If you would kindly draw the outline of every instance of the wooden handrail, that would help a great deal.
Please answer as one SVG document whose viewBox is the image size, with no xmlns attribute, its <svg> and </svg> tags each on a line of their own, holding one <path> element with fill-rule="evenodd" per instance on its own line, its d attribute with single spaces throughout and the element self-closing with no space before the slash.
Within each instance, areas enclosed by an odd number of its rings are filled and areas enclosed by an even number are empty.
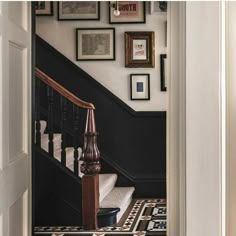
<svg viewBox="0 0 236 236">
<path fill-rule="evenodd" d="M 73 103 L 79 107 L 86 108 L 86 109 L 90 109 L 94 110 L 95 108 L 93 104 L 91 103 L 86 102 L 80 99 L 66 89 L 62 86 L 56 82 L 51 78 L 41 71 L 40 69 L 36 68 L 35 70 L 35 74 L 37 78 L 38 78 L 51 87 L 59 93 L 65 97 Z"/>
</svg>

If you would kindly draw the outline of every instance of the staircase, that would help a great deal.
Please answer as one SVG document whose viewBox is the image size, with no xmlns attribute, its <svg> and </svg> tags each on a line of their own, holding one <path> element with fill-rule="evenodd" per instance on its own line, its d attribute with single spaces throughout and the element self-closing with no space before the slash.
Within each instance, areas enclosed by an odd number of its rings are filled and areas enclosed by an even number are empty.
<svg viewBox="0 0 236 236">
<path fill-rule="evenodd" d="M 98 226 L 106 226 L 110 224 L 113 224 L 119 221 L 131 202 L 134 191 L 134 187 L 116 187 L 117 174 L 109 173 L 99 174 L 100 169 L 99 156 L 99 152 L 96 146 L 96 137 L 95 124 L 92 118 L 91 128 L 89 127 L 88 118 L 94 106 L 85 102 L 77 98 L 38 69 L 36 71 L 37 78 L 36 95 L 36 102 L 37 106 L 36 113 L 36 126 L 35 139 L 36 145 L 48 153 L 49 157 L 57 161 L 61 168 L 68 170 L 76 176 L 76 178 L 81 179 L 82 185 L 82 199 L 77 200 L 83 202 L 83 218 L 90 211 L 84 208 L 94 204 L 95 218 L 98 216 Z M 85 131 L 85 138 L 83 146 L 79 146 L 78 137 L 74 136 L 75 141 L 73 146 L 66 145 L 66 130 L 67 114 L 68 112 L 66 99 L 73 103 L 73 110 L 75 113 L 75 120 L 73 120 L 75 132 L 78 136 L 79 127 L 78 122 L 78 105 L 81 108 L 88 108 L 88 113 Z M 41 120 L 40 99 L 40 83 L 45 83 L 48 88 L 47 120 Z M 55 110 L 53 102 L 54 100 L 53 96 L 56 91 L 61 97 L 61 118 L 60 127 L 61 133 L 57 132 L 54 132 Z M 98 196 L 96 196 L 96 184 L 91 183 L 91 179 L 97 176 L 98 175 Z M 93 191 L 94 191 L 94 199 L 95 203 L 89 201 Z M 99 211 L 97 211 L 96 204 L 96 199 L 99 199 Z M 88 221 L 93 217 L 91 213 L 91 217 L 87 215 Z M 90 187 L 86 187 L 85 183 L 91 185 Z M 96 221 L 94 226 L 86 226 L 89 227 L 96 227 Z M 113 218 L 109 220 L 109 214 Z M 73 188 L 70 193 L 73 194 Z M 87 220 L 83 219 L 83 223 Z M 89 182 L 86 182 L 88 178 Z M 94 165 L 96 169 L 94 170 Z"/>
<path fill-rule="evenodd" d="M 117 215 L 117 222 L 119 221 L 125 211 L 128 207 L 131 202 L 132 198 L 132 194 L 134 193 L 134 187 L 115 187 L 117 179 L 117 174 L 114 174 L 99 174 L 99 192 L 100 208 L 119 208 L 119 211 Z M 54 143 L 54 158 L 61 162 L 61 133 L 55 133 L 53 141 Z M 66 147 L 66 167 L 74 173 L 74 147 Z M 48 134 L 44 133 L 47 125 L 47 121 L 40 121 L 41 125 L 41 147 L 48 153 Z M 78 148 L 79 158 L 80 159 L 82 153 L 82 149 L 81 147 Z M 82 178 L 84 174 L 80 170 L 78 177 Z M 79 171 L 82 161 L 79 161 Z"/>
</svg>

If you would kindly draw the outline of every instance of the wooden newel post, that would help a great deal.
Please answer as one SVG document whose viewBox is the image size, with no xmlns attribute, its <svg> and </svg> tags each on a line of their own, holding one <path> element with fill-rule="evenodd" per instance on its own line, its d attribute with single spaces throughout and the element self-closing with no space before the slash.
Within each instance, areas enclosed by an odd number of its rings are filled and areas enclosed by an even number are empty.
<svg viewBox="0 0 236 236">
<path fill-rule="evenodd" d="M 82 200 L 83 222 L 83 226 L 85 230 L 91 230 L 97 228 L 97 213 L 99 209 L 99 173 L 101 169 L 101 166 L 99 161 L 100 155 L 97 145 L 97 134 L 96 130 L 94 114 L 94 110 L 90 109 L 88 111 L 85 132 L 83 152 L 80 160 L 84 161 L 81 167 L 81 172 L 85 174 L 82 179 Z"/>
</svg>

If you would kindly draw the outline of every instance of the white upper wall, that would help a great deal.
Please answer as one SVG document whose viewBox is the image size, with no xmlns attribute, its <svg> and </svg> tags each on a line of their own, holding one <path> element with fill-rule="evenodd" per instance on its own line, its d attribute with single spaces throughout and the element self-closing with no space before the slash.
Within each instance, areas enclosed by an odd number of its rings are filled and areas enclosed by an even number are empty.
<svg viewBox="0 0 236 236">
<path fill-rule="evenodd" d="M 36 33 L 42 38 L 68 58 L 84 70 L 99 82 L 135 110 L 138 111 L 161 111 L 166 110 L 166 92 L 160 92 L 160 54 L 166 53 L 165 40 L 165 27 L 166 15 L 158 14 L 156 13 L 151 15 L 149 12 L 149 3 L 146 3 L 146 24 L 109 24 L 108 15 L 108 2 L 101 2 L 101 13 L 99 21 L 57 21 L 57 3 L 54 1 L 54 16 L 48 17 L 47 16 L 37 17 L 36 22 Z M 98 27 L 114 27 L 116 31 L 116 61 L 76 61 L 75 34 L 76 28 L 84 28 Z M 155 31 L 155 68 L 126 68 L 125 66 L 124 31 Z M 130 89 L 129 76 L 133 73 L 150 73 L 150 101 L 130 101 Z"/>
</svg>

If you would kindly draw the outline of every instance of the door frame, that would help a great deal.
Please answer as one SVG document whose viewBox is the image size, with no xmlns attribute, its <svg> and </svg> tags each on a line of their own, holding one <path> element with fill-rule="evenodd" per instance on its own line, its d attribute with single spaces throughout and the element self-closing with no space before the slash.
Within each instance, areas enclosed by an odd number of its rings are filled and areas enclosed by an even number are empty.
<svg viewBox="0 0 236 236">
<path fill-rule="evenodd" d="M 168 210 L 167 219 L 167 236 L 186 236 L 186 157 L 186 119 L 185 121 L 186 114 L 185 75 L 186 67 L 185 58 L 186 52 L 185 48 L 186 28 L 186 19 L 185 15 L 186 11 L 186 6 L 185 2 L 170 2 L 168 13 L 168 33 L 167 31 L 168 39 L 168 47 L 167 51 L 168 59 L 168 98 L 167 121 L 167 206 Z"/>
<path fill-rule="evenodd" d="M 235 88 L 236 83 L 235 76 L 236 72 L 234 63 L 235 63 L 236 56 L 235 52 L 236 52 L 234 44 L 235 40 L 235 21 L 236 3 L 230 1 L 225 3 L 226 5 L 226 18 L 225 22 L 226 27 L 225 31 L 226 35 L 225 37 L 226 45 L 226 53 L 225 57 L 226 61 L 226 208 L 226 236 L 234 236 L 236 231 L 235 219 L 236 215 L 235 209 L 236 205 L 236 199 L 235 201 L 236 192 L 235 179 L 236 175 L 235 168 L 236 161 L 235 156 L 236 151 L 235 144 L 236 125 L 235 124 L 235 108 L 236 102 L 235 98 L 236 86 Z"/>
<path fill-rule="evenodd" d="M 189 220 L 189 215 L 194 216 L 193 211 L 196 198 L 191 195 L 188 188 L 193 183 L 200 183 L 191 177 L 188 168 L 193 166 L 191 157 L 186 155 L 186 150 L 191 151 L 192 149 L 194 131 L 187 129 L 187 123 L 186 116 L 189 117 L 190 111 L 186 110 L 187 97 L 187 93 L 186 72 L 191 72 L 186 63 L 186 55 L 189 56 L 186 40 L 190 40 L 190 36 L 192 32 L 185 31 L 191 29 L 186 27 L 186 16 L 196 21 L 201 18 L 201 14 L 191 17 L 191 13 L 194 7 L 191 2 L 170 2 L 168 16 L 168 93 L 167 126 L 167 205 L 168 209 L 167 220 L 167 236 L 176 236 L 197 235 L 194 229 L 196 223 L 192 224 L 192 222 L 198 222 L 200 218 L 193 217 Z M 225 202 L 227 198 L 225 186 L 226 174 L 226 168 L 225 163 L 226 159 L 225 150 L 226 135 L 225 130 L 225 120 L 226 116 L 225 109 L 225 59 L 224 55 L 225 51 L 225 43 L 224 39 L 225 35 L 225 2 L 219 2 L 217 6 L 215 4 L 213 12 L 209 2 L 202 3 L 196 3 L 199 11 L 199 6 L 203 10 L 205 19 L 207 19 L 206 15 L 209 11 L 215 19 L 216 28 L 212 31 L 219 43 L 218 47 L 209 45 L 212 42 L 207 42 L 212 50 L 214 47 L 218 52 L 219 67 L 214 70 L 219 73 L 216 77 L 216 83 L 219 83 L 219 91 L 213 90 L 218 96 L 218 101 L 214 100 L 214 96 L 210 96 L 210 101 L 214 106 L 218 106 L 216 114 L 219 116 L 214 122 L 218 122 L 219 147 L 216 156 L 210 156 L 206 163 L 212 163 L 211 170 L 211 177 L 217 174 L 216 185 L 211 195 L 215 195 L 217 200 L 207 208 L 217 213 L 212 223 L 220 222 L 219 223 L 217 235 L 224 236 L 226 232 L 226 224 L 228 223 L 225 218 Z M 208 224 L 206 232 L 214 232 L 212 224 Z M 191 134 L 192 139 L 190 140 L 191 144 L 187 143 L 186 134 Z M 201 45 L 193 42 L 197 49 L 202 50 Z M 207 73 L 212 72 L 212 65 L 210 64 L 209 69 L 206 69 Z M 210 20 L 210 24 L 205 26 L 205 33 L 207 28 L 213 23 Z M 213 115 L 207 114 L 209 119 L 214 119 Z M 207 82 L 210 82 L 212 78 L 206 76 Z M 198 99 L 201 95 L 196 96 L 196 92 L 193 98 Z M 189 64 L 195 61 L 189 58 Z M 188 87 L 192 78 L 188 78 Z M 206 96 L 206 90 L 203 90 L 203 95 Z M 198 58 L 198 55 L 193 55 L 194 59 Z M 198 196 L 205 194 L 200 191 Z M 212 142 L 209 150 L 213 149 Z M 202 64 L 200 63 L 200 68 L 204 68 Z M 205 169 L 204 175 L 208 176 Z M 199 31 L 199 24 L 196 29 Z M 188 119 L 188 129 L 190 123 Z M 204 121 L 204 126 L 208 121 Z M 210 180 L 206 180 L 208 185 Z M 215 165 L 214 161 L 219 163 Z M 208 32 L 211 33 L 210 27 Z M 203 161 L 201 157 L 199 161 Z M 206 201 L 210 201 L 209 197 Z M 206 49 L 206 44 L 203 49 Z"/>
<path fill-rule="evenodd" d="M 0 235 L 4 235 L 15 234 L 15 231 L 20 230 L 19 234 L 26 236 L 31 235 L 31 231 L 32 203 L 31 199 L 32 193 L 32 184 L 31 167 L 32 159 L 31 140 L 32 142 L 31 132 L 32 128 L 31 123 L 31 100 L 32 96 L 31 91 L 32 74 L 31 61 L 32 57 L 31 50 L 31 13 L 30 2 L 0 2 L 0 8 L 1 22 L 0 49 L 1 53 L 0 58 L 2 68 L 0 81 L 0 89 L 2 93 L 1 103 L 0 126 L 0 132 L 2 136 L 0 139 L 0 152 L 1 158 L 0 162 L 1 188 L 2 192 L 0 202 L 1 207 L 0 218 Z M 16 17 L 15 12 L 19 13 Z M 8 73 L 13 71 L 15 74 Z"/>
<path fill-rule="evenodd" d="M 31 38 L 32 56 L 32 73 L 31 90 L 32 102 L 31 106 L 32 112 L 31 110 L 32 116 L 32 127 L 35 127 L 35 115 L 36 117 L 35 110 L 36 105 L 35 96 L 36 96 L 35 89 L 35 78 L 36 58 L 36 23 L 35 6 L 35 2 L 31 2 L 31 34 L 32 40 Z M 31 203 L 31 230 L 31 234 L 34 235 L 35 217 L 35 168 L 36 170 L 35 163 L 35 157 L 34 144 L 35 130 L 36 129 L 32 128 L 32 134 L 31 150 L 32 156 L 31 167 L 32 183 L 31 190 L 32 188 Z"/>
</svg>

